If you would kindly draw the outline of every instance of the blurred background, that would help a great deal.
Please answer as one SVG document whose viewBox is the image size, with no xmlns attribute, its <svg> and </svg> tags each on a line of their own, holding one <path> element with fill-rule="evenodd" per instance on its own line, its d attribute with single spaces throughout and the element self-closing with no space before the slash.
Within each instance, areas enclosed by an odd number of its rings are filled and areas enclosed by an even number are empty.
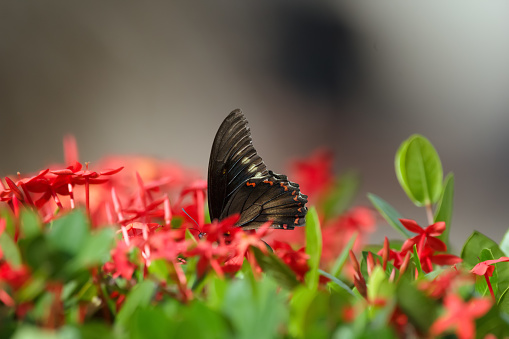
<svg viewBox="0 0 509 339">
<path fill-rule="evenodd" d="M 364 179 L 358 203 L 367 205 L 366 192 L 372 192 L 386 199 L 405 216 L 426 225 L 425 211 L 414 207 L 400 188 L 394 173 L 393 157 L 400 143 L 414 132 L 428 137 L 440 153 L 445 171 L 456 173 L 456 195 L 452 234 L 453 244 L 460 245 L 475 228 L 498 241 L 508 228 L 507 177 L 509 170 L 509 1 L 472 2 L 456 1 L 409 2 L 401 0 L 369 1 L 200 1 L 84 1 L 0 1 L 0 175 L 38 170 L 50 163 L 62 161 L 62 136 L 70 132 L 77 137 L 81 161 L 94 161 L 108 154 L 143 154 L 176 161 L 198 169 L 206 177 L 210 147 L 220 123 L 233 108 L 242 108 L 250 123 L 255 146 L 270 169 L 283 173 L 292 159 L 306 156 L 324 144 L 335 152 L 335 170 L 357 169 Z M 385 234 L 389 226 L 381 224 L 378 235 Z"/>
</svg>

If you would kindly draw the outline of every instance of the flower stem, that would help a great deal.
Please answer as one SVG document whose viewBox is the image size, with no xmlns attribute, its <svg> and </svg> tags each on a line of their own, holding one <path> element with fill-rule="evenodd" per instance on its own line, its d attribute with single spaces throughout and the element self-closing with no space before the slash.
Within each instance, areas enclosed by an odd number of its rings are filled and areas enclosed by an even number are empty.
<svg viewBox="0 0 509 339">
<path fill-rule="evenodd" d="M 428 223 L 429 225 L 433 224 L 434 220 L 434 218 L 431 204 L 429 204 L 425 206 L 427 215 Z"/>
<path fill-rule="evenodd" d="M 493 289 L 491 283 L 487 274 L 484 275 L 484 276 L 486 280 L 490 293 L 492 297 L 493 302 L 496 303 L 496 301 Z"/>
</svg>

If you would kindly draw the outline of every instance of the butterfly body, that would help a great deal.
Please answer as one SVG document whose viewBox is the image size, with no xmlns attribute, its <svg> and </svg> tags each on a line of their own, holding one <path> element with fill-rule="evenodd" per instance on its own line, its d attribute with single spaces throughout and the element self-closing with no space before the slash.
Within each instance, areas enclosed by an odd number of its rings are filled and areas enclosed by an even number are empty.
<svg viewBox="0 0 509 339">
<path fill-rule="evenodd" d="M 208 202 L 211 219 L 223 219 L 230 215 L 240 213 L 240 218 L 236 225 L 245 229 L 255 229 L 268 221 L 272 221 L 271 228 L 292 229 L 297 226 L 303 226 L 305 222 L 307 196 L 300 192 L 299 185 L 288 180 L 287 176 L 277 174 L 267 169 L 263 161 L 253 146 L 249 128 L 247 126 L 247 121 L 240 110 L 234 110 L 225 119 L 221 125 L 215 137 L 210 156 L 208 176 Z"/>
</svg>

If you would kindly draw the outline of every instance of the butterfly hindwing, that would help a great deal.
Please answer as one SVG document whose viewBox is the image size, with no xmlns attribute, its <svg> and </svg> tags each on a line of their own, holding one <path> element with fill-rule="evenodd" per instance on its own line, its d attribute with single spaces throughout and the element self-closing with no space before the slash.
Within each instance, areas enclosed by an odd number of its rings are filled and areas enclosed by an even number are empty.
<svg viewBox="0 0 509 339">
<path fill-rule="evenodd" d="M 226 205 L 220 218 L 221 219 L 235 213 L 240 213 L 240 220 L 236 223 L 245 229 L 252 229 L 260 226 L 270 220 L 273 222 L 271 228 L 286 229 L 292 229 L 295 227 L 304 225 L 307 208 L 304 206 L 307 201 L 307 197 L 300 192 L 298 184 L 288 181 L 285 175 L 279 175 L 269 171 L 268 175 L 264 177 L 254 177 L 246 181 L 232 196 Z"/>
<path fill-rule="evenodd" d="M 302 226 L 305 222 L 306 207 L 307 197 L 300 192 L 299 185 L 289 181 L 285 175 L 280 175 L 267 170 L 263 161 L 253 146 L 250 131 L 247 125 L 247 121 L 240 110 L 233 110 L 222 123 L 215 137 L 209 162 L 208 181 L 208 202 L 211 219 L 223 219 L 230 215 L 240 213 L 240 219 L 236 224 L 245 229 L 255 229 L 271 219 L 273 228 L 292 229 L 297 226 Z"/>
</svg>

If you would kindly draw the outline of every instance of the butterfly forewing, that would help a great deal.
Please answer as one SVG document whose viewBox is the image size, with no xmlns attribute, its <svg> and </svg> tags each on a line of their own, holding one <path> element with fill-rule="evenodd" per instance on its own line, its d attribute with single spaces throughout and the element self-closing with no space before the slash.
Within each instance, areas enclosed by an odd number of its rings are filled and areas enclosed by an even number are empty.
<svg viewBox="0 0 509 339">
<path fill-rule="evenodd" d="M 252 144 L 251 134 L 247 125 L 247 121 L 240 110 L 235 110 L 228 115 L 221 125 L 216 135 L 212 148 L 209 162 L 208 179 L 208 202 L 211 219 L 218 219 L 229 196 L 247 180 L 258 173 L 261 176 L 266 175 L 267 171 L 262 159 L 258 156 Z"/>
<path fill-rule="evenodd" d="M 297 226 L 302 226 L 305 222 L 307 196 L 301 193 L 298 184 L 290 182 L 285 175 L 279 175 L 267 170 L 265 164 L 254 148 L 246 119 L 240 110 L 235 110 L 228 115 L 221 125 L 214 140 L 209 163 L 208 182 L 208 200 L 211 219 L 223 219 L 230 215 L 240 213 L 240 218 L 237 225 L 246 229 L 251 229 L 259 227 L 268 221 L 272 221 L 272 228 L 292 229 Z"/>
</svg>

